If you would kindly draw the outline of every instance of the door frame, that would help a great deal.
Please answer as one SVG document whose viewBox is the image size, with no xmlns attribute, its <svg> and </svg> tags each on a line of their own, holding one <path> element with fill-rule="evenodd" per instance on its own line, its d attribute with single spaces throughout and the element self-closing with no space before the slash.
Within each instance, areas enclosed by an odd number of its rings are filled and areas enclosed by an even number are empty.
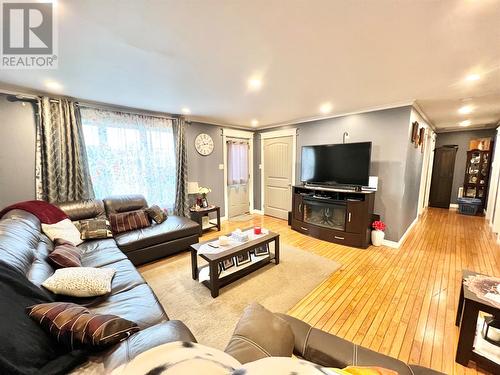
<svg viewBox="0 0 500 375">
<path fill-rule="evenodd" d="M 266 132 L 260 133 L 261 139 L 261 144 L 260 157 L 261 163 L 260 167 L 261 173 L 261 210 L 262 214 L 265 214 L 264 210 L 265 202 L 265 180 L 264 143 L 265 139 L 277 138 L 281 137 L 292 136 L 292 174 L 292 187 L 296 182 L 296 172 L 297 140 L 296 142 L 297 134 L 297 128 L 289 128 L 291 129 L 286 129 Z"/>
<path fill-rule="evenodd" d="M 249 175 L 250 175 L 248 183 L 249 193 L 249 212 L 252 213 L 254 212 L 254 194 L 253 183 L 254 179 L 253 156 L 253 143 L 254 133 L 250 131 L 246 131 L 229 128 L 223 128 L 222 131 L 223 155 L 224 175 L 224 219 L 229 219 L 228 202 L 227 171 L 228 162 L 227 161 L 227 142 L 226 144 L 228 138 L 237 138 L 241 139 L 248 140 L 249 144 Z"/>
<path fill-rule="evenodd" d="M 430 191 L 430 184 L 432 176 L 433 160 L 434 151 L 435 145 L 435 134 L 430 127 L 425 127 L 424 145 L 423 143 L 424 150 L 422 164 L 420 186 L 419 190 L 418 207 L 417 213 L 419 217 L 428 206 L 429 195 Z"/>
</svg>

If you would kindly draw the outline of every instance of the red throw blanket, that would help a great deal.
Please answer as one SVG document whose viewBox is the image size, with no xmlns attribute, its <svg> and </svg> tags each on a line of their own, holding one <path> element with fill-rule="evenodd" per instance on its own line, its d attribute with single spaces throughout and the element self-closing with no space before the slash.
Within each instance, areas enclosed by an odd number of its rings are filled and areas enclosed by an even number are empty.
<svg viewBox="0 0 500 375">
<path fill-rule="evenodd" d="M 11 210 L 18 209 L 26 211 L 31 213 L 37 217 L 42 223 L 47 224 L 53 224 L 65 219 L 69 217 L 64 212 L 54 205 L 44 201 L 38 200 L 34 200 L 30 201 L 27 201 L 16 203 L 5 208 L 0 212 L 0 218 L 6 213 Z"/>
</svg>

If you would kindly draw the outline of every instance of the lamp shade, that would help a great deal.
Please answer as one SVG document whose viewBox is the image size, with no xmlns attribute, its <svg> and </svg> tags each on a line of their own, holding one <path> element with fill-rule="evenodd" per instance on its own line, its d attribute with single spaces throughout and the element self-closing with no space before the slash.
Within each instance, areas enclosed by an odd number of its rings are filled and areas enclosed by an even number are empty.
<svg viewBox="0 0 500 375">
<path fill-rule="evenodd" d="M 188 194 L 198 194 L 199 190 L 199 187 L 198 182 L 188 182 L 187 186 Z"/>
</svg>

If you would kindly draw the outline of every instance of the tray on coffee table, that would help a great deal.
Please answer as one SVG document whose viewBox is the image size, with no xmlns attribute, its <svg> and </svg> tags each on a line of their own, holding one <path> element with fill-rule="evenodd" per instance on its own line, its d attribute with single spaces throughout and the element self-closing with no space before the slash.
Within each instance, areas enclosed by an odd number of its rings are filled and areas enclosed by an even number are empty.
<svg viewBox="0 0 500 375">
<path fill-rule="evenodd" d="M 279 234 L 270 231 L 257 237 L 251 238 L 247 241 L 231 246 L 226 249 L 222 245 L 218 251 L 213 253 L 199 253 L 200 248 L 212 242 L 216 242 L 216 239 L 198 243 L 190 246 L 191 253 L 192 273 L 192 277 L 195 281 L 198 279 L 201 268 L 198 268 L 198 256 L 202 258 L 208 263 L 209 273 L 209 280 L 204 280 L 203 283 L 211 292 L 212 297 L 216 298 L 219 294 L 219 289 L 224 286 L 268 264 L 272 261 L 278 266 L 280 257 Z M 219 264 L 224 261 L 249 252 L 257 248 L 264 246 L 268 246 L 272 242 L 274 242 L 274 252 L 269 251 L 269 256 L 265 256 L 260 259 L 251 262 L 243 267 L 240 267 L 236 270 L 224 276 L 219 275 Z"/>
</svg>

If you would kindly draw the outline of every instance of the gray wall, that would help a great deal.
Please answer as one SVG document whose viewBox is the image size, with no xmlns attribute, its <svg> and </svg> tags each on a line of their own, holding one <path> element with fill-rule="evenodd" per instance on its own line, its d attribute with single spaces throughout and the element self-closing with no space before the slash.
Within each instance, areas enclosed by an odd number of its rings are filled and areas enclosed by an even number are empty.
<svg viewBox="0 0 500 375">
<path fill-rule="evenodd" d="M 199 183 L 199 186 L 206 186 L 211 188 L 212 192 L 208 194 L 208 200 L 210 204 L 214 204 L 221 207 L 221 216 L 225 216 L 224 207 L 224 171 L 218 168 L 219 164 L 223 164 L 222 132 L 220 127 L 207 124 L 193 122 L 188 124 L 186 132 L 186 141 L 188 165 L 188 181 L 195 181 Z M 195 148 L 194 143 L 196 136 L 201 133 L 205 133 L 211 136 L 214 142 L 214 150 L 209 156 L 203 156 L 198 153 Z"/>
<path fill-rule="evenodd" d="M 297 148 L 296 182 L 300 183 L 300 157 L 301 147 L 305 145 L 336 143 L 342 143 L 342 135 L 346 130 L 349 134 L 348 142 L 357 142 L 372 141 L 371 174 L 379 177 L 378 191 L 375 200 L 375 210 L 387 224 L 386 238 L 397 242 L 404 233 L 409 225 L 417 216 L 418 193 L 419 189 L 422 157 L 420 149 L 414 149 L 409 140 L 411 105 L 398 108 L 364 113 L 288 126 L 298 129 Z M 256 208 L 261 207 L 260 195 L 255 194 L 254 204 Z M 257 166 L 260 161 L 255 163 L 254 169 L 257 175 L 255 180 L 260 182 L 260 171 Z M 260 154 L 260 146 L 255 153 Z"/>
<path fill-rule="evenodd" d="M 479 138 L 495 137 L 496 133 L 496 129 L 488 129 L 486 130 L 475 130 L 441 133 L 437 134 L 436 147 L 447 145 L 458 145 L 457 155 L 456 156 L 452 190 L 451 195 L 451 203 L 457 204 L 458 191 L 459 187 L 463 186 L 466 162 L 466 154 L 469 149 L 469 140 Z"/>
<path fill-rule="evenodd" d="M 35 168 L 35 137 L 36 133 L 35 120 L 35 111 L 32 103 L 27 103 L 23 106 L 21 102 L 8 102 L 6 94 L 0 94 L 0 209 L 8 205 L 19 201 L 35 199 L 35 184 L 34 180 Z"/>
</svg>

